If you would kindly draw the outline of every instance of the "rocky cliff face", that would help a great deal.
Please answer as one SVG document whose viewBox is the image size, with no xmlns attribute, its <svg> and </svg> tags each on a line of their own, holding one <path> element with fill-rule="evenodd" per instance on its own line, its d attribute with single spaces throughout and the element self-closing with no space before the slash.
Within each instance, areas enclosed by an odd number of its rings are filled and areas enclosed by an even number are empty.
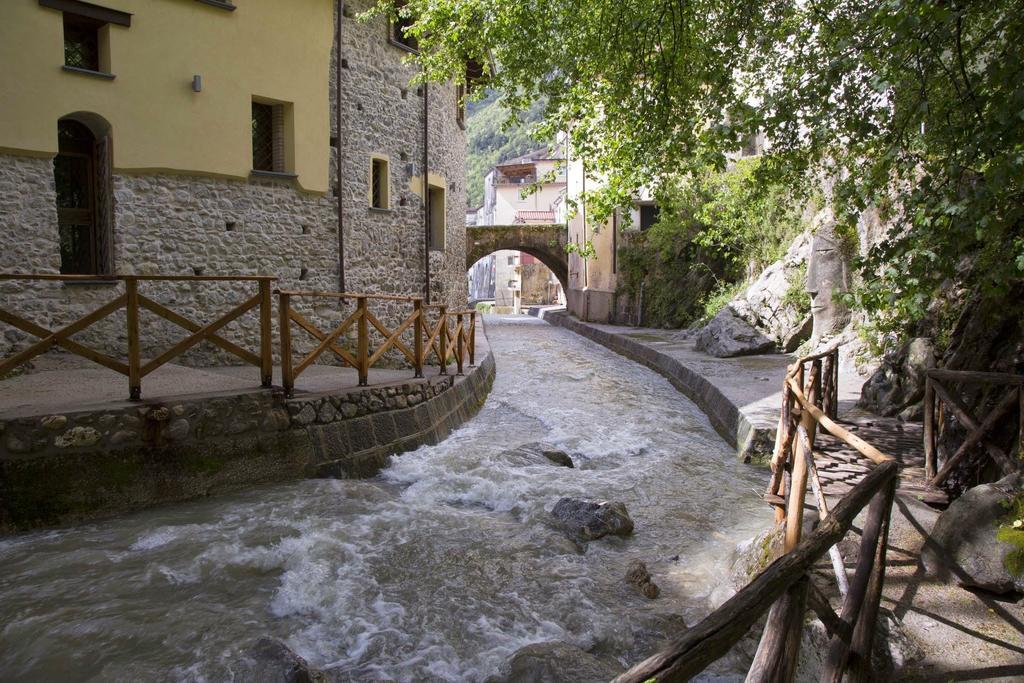
<svg viewBox="0 0 1024 683">
<path fill-rule="evenodd" d="M 802 233 L 793 242 L 782 259 L 773 263 L 725 307 L 697 335 L 697 348 L 717 357 L 729 357 L 782 350 L 790 353 L 811 336 L 812 320 L 803 291 L 810 245 L 809 233 Z"/>
</svg>

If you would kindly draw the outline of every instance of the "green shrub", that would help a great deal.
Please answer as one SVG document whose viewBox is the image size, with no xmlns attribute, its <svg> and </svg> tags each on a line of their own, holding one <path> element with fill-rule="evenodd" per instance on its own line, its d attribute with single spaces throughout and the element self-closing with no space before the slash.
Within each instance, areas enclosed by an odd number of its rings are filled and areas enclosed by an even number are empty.
<svg viewBox="0 0 1024 683">
<path fill-rule="evenodd" d="M 797 202 L 780 187 L 758 188 L 756 174 L 759 160 L 747 157 L 724 172 L 708 171 L 695 178 L 682 179 L 673 189 L 656 198 L 660 207 L 659 221 L 644 233 L 631 233 L 619 253 L 620 292 L 636 297 L 643 289 L 643 316 L 646 325 L 667 327 L 682 327 L 710 319 L 742 289 L 748 268 L 760 270 L 781 257 L 792 240 L 802 229 Z M 799 286 L 799 308 L 809 308 L 801 276 Z"/>
</svg>

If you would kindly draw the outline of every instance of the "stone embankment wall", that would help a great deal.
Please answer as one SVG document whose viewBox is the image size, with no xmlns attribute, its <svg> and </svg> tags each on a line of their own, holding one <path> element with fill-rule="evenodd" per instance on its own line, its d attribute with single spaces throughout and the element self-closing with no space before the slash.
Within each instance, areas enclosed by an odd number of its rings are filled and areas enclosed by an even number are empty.
<svg viewBox="0 0 1024 683">
<path fill-rule="evenodd" d="M 288 400 L 277 390 L 139 404 L 108 410 L 33 416 L 0 421 L 0 533 L 67 524 L 156 505 L 216 494 L 258 484 L 321 476 L 353 477 L 372 476 L 394 455 L 440 441 L 479 410 L 489 392 L 495 373 L 494 358 L 485 347 L 477 349 L 483 361 L 464 376 L 436 374 L 436 368 L 427 368 L 427 378 L 383 386 L 350 389 L 334 393 L 301 396 Z"/>
</svg>

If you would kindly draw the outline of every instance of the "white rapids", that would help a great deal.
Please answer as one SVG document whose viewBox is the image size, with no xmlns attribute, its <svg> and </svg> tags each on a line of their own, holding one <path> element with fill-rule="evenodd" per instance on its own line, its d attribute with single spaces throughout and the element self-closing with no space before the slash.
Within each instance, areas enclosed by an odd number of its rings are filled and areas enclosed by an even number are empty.
<svg viewBox="0 0 1024 683">
<path fill-rule="evenodd" d="M 355 680 L 482 681 L 523 644 L 559 639 L 631 665 L 686 623 L 692 625 L 728 595 L 727 578 L 735 545 L 767 527 L 771 514 L 755 492 L 764 485 L 764 471 L 737 463 L 730 448 L 715 432 L 704 415 L 659 375 L 575 335 L 531 318 L 491 318 L 487 333 L 499 368 L 493 390 L 481 412 L 442 443 L 402 455 L 377 477 L 369 480 L 308 480 L 162 508 L 66 530 L 36 533 L 0 541 L 0 679 L 5 681 L 230 680 L 240 652 L 264 634 L 279 638 L 317 667 L 335 667 Z M 637 526 L 632 537 L 595 540 L 583 551 L 551 525 L 550 508 L 563 496 L 624 501 Z M 542 440 L 572 454 L 577 469 L 563 468 L 508 452 L 517 446 Z M 634 558 L 645 560 L 663 594 L 649 601 L 624 583 L 625 565 Z"/>
</svg>

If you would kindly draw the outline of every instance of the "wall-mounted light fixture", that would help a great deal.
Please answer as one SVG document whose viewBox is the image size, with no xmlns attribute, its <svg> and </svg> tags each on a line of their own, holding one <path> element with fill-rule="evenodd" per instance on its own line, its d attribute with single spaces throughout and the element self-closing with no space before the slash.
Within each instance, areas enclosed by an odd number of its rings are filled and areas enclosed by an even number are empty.
<svg viewBox="0 0 1024 683">
<path fill-rule="evenodd" d="M 193 92 L 198 93 L 202 91 L 202 79 L 201 75 L 194 75 L 192 81 L 192 88 Z"/>
</svg>

